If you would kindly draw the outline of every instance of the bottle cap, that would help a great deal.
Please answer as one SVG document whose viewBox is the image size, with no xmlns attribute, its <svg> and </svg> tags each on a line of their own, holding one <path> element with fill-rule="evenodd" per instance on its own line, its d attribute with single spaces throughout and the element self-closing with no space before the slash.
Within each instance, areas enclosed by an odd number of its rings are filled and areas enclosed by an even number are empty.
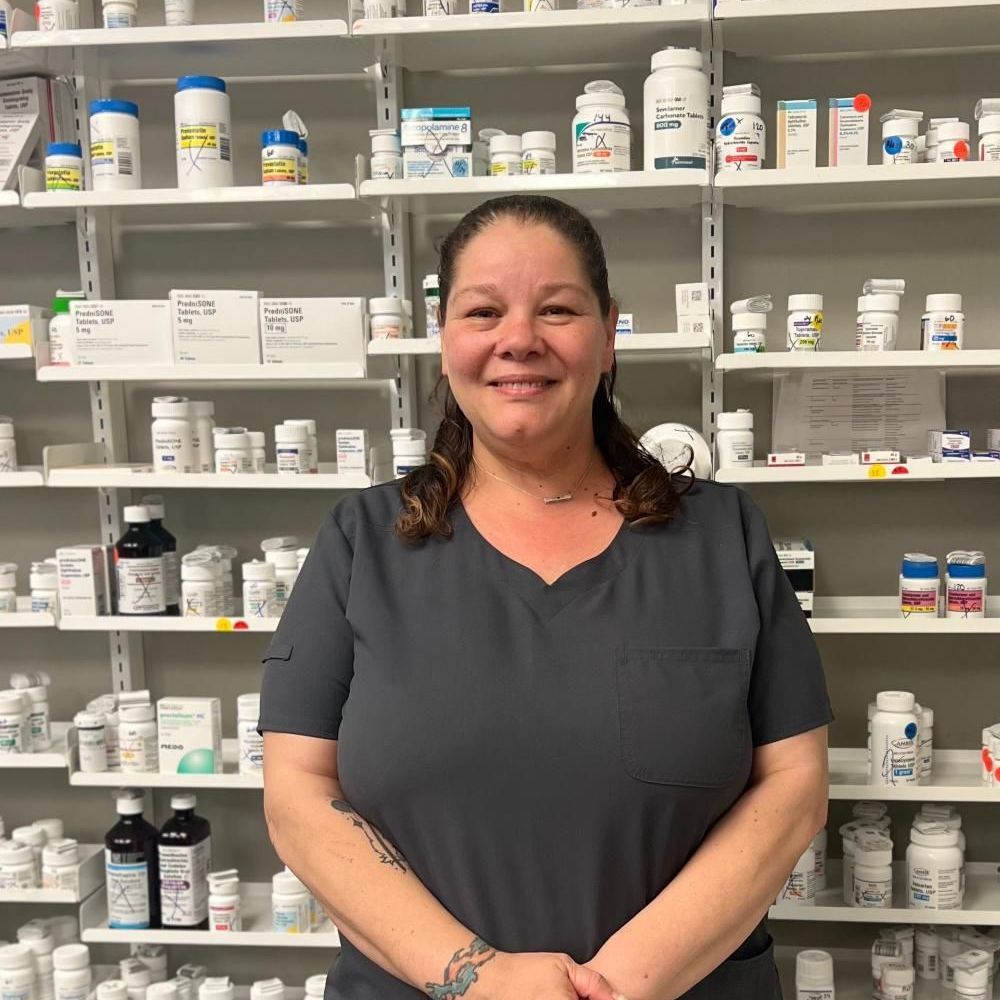
<svg viewBox="0 0 1000 1000">
<path fill-rule="evenodd" d="M 123 515 L 124 521 L 128 524 L 142 524 L 147 523 L 151 520 L 149 510 L 145 506 L 137 505 L 129 505 L 124 508 Z"/>
<path fill-rule="evenodd" d="M 229 869 L 218 872 L 209 873 L 207 877 L 210 891 L 215 892 L 220 892 L 232 891 L 234 887 L 238 888 L 239 882 L 239 874 L 237 869 Z"/>
<path fill-rule="evenodd" d="M 261 549 L 264 553 L 268 553 L 285 550 L 295 550 L 299 543 L 298 536 L 275 536 L 270 538 L 264 539 L 261 543 Z"/>
<path fill-rule="evenodd" d="M 146 1000 L 175 1000 L 178 995 L 177 985 L 171 980 L 154 982 L 146 987 Z"/>
<path fill-rule="evenodd" d="M 30 948 L 23 944 L 10 944 L 0 948 L 0 969 L 15 969 L 31 967 L 34 962 L 33 953 Z"/>
<path fill-rule="evenodd" d="M 491 156 L 498 154 L 508 154 L 520 156 L 522 152 L 522 137 L 518 135 L 503 134 L 492 137 L 489 142 L 489 152 Z"/>
<path fill-rule="evenodd" d="M 213 417 L 215 412 L 214 402 L 210 401 L 190 401 L 189 404 L 191 415 L 199 417 Z"/>
<path fill-rule="evenodd" d="M 34 847 L 43 847 L 46 843 L 48 839 L 48 835 L 43 828 L 28 825 L 20 827 L 14 828 L 11 833 L 12 840 Z"/>
<path fill-rule="evenodd" d="M 538 148 L 550 150 L 554 152 L 556 148 L 557 142 L 555 132 L 542 130 L 525 132 L 521 138 L 522 150 L 526 150 Z"/>
<path fill-rule="evenodd" d="M 694 48 L 685 48 L 669 47 L 653 54 L 651 58 L 651 71 L 668 68 L 678 68 L 703 69 L 703 58 L 701 52 Z"/>
<path fill-rule="evenodd" d="M 54 967 L 59 970 L 71 970 L 88 968 L 90 964 L 90 953 L 89 948 L 86 944 L 73 943 L 64 945 L 55 949 L 52 956 Z"/>
<path fill-rule="evenodd" d="M 276 580 L 275 566 L 265 561 L 254 560 L 243 564 L 243 577 L 245 581 L 264 582 L 272 582 Z"/>
<path fill-rule="evenodd" d="M 915 705 L 915 698 L 914 693 L 898 691 L 884 691 L 878 693 L 876 699 L 877 710 L 891 712 L 913 712 Z"/>
<path fill-rule="evenodd" d="M 295 419 L 286 419 L 283 423 L 287 426 L 300 426 L 305 427 L 310 436 L 316 436 L 317 432 L 317 420 L 306 418 L 297 418 Z"/>
<path fill-rule="evenodd" d="M 753 430 L 754 423 L 752 410 L 744 409 L 739 409 L 735 412 L 721 413 L 717 414 L 717 426 L 718 430 Z"/>
<path fill-rule="evenodd" d="M 788 311 L 823 311 L 823 295 L 814 293 L 803 293 L 801 294 L 793 294 L 788 296 Z"/>
<path fill-rule="evenodd" d="M 182 397 L 155 397 L 150 408 L 153 418 L 178 419 L 187 419 L 191 416 L 189 400 Z"/>
<path fill-rule="evenodd" d="M 127 1000 L 127 988 L 125 983 L 119 979 L 111 979 L 98 984 L 96 988 L 96 1000 Z"/>
<path fill-rule="evenodd" d="M 82 150 L 79 143 L 54 142 L 50 142 L 47 146 L 46 156 L 66 156 L 82 158 Z"/>
<path fill-rule="evenodd" d="M 135 705 L 123 705 L 119 710 L 120 719 L 122 723 L 136 723 L 149 722 L 155 720 L 155 711 L 154 706 L 147 704 L 137 704 Z"/>
<path fill-rule="evenodd" d="M 277 145 L 289 145 L 297 148 L 299 139 L 298 133 L 288 130 L 279 129 L 275 130 L 267 130 L 262 133 L 261 140 L 261 144 L 262 148 Z"/>
<path fill-rule="evenodd" d="M 17 865 L 30 862 L 34 863 L 34 853 L 32 849 L 29 845 L 21 843 L 16 843 L 12 841 L 0 842 L 0 863 L 11 865 Z"/>
<path fill-rule="evenodd" d="M 293 873 L 287 871 L 283 871 L 274 875 L 272 879 L 272 888 L 274 892 L 281 894 L 294 894 L 308 891 L 304 885 Z"/>
<path fill-rule="evenodd" d="M 915 972 L 913 967 L 902 964 L 893 963 L 888 965 L 882 966 L 881 972 L 883 984 L 887 986 L 896 987 L 912 986 L 914 982 Z"/>
<path fill-rule="evenodd" d="M 885 293 L 878 293 L 861 296 L 858 301 L 858 312 L 898 312 L 900 307 L 900 298 L 897 294 Z"/>
<path fill-rule="evenodd" d="M 940 847 L 959 846 L 959 831 L 955 829 L 949 829 L 945 824 L 934 821 L 923 820 L 918 818 L 913 821 L 910 835 L 912 844 L 923 846 Z"/>
<path fill-rule="evenodd" d="M 97 99 L 90 102 L 89 110 L 90 116 L 92 116 L 103 113 L 113 113 L 126 114 L 137 118 L 139 114 L 139 109 L 137 104 L 133 102 L 125 100 L 109 99 Z"/>
<path fill-rule="evenodd" d="M 297 570 L 298 566 L 298 559 L 295 549 L 283 550 L 270 551 L 265 553 L 265 560 L 275 566 L 276 570 Z"/>
<path fill-rule="evenodd" d="M 925 311 L 930 312 L 938 311 L 953 312 L 962 312 L 962 295 L 958 293 L 936 293 L 926 295 L 926 300 Z"/>
<path fill-rule="evenodd" d="M 733 331 L 764 331 L 767 327 L 767 313 L 740 313 L 733 314 L 731 322 Z"/>
<path fill-rule="evenodd" d="M 208 977 L 199 988 L 199 1000 L 233 1000 L 236 991 L 229 977 Z"/>
<path fill-rule="evenodd" d="M 901 570 L 901 575 L 906 578 L 923 579 L 936 579 L 939 575 L 938 563 L 935 557 L 922 553 L 906 553 L 903 558 Z"/>
<path fill-rule="evenodd" d="M 833 959 L 829 953 L 819 950 L 805 950 L 797 953 L 796 958 L 796 982 L 803 985 L 821 985 L 833 983 Z"/>
<path fill-rule="evenodd" d="M 140 789 L 134 788 L 122 788 L 115 791 L 116 812 L 121 815 L 137 815 L 142 813 L 143 807 L 144 792 Z"/>
<path fill-rule="evenodd" d="M 576 97 L 576 107 L 578 111 L 586 107 L 604 106 L 611 106 L 624 110 L 626 106 L 625 98 L 621 89 L 611 81 L 604 80 L 590 81 L 584 88 L 584 93 Z"/>
<path fill-rule="evenodd" d="M 142 497 L 140 503 L 148 509 L 151 519 L 155 519 L 162 520 L 165 515 L 165 504 L 162 495 L 147 495 Z"/>
<path fill-rule="evenodd" d="M 275 444 L 307 444 L 309 436 L 307 429 L 302 426 L 280 424 L 275 426 Z"/>
<path fill-rule="evenodd" d="M 198 89 L 204 89 L 217 91 L 222 93 L 226 93 L 226 85 L 224 80 L 220 78 L 212 76 L 206 76 L 190 75 L 179 78 L 177 82 L 177 91 L 180 92 L 185 90 Z"/>
<path fill-rule="evenodd" d="M 312 997 L 324 997 L 327 979 L 327 974 L 317 974 L 307 978 L 304 984 L 306 995 Z"/>
<path fill-rule="evenodd" d="M 249 451 L 251 447 L 250 438 L 246 431 L 231 433 L 218 433 L 214 435 L 214 444 L 216 449 L 221 450 Z"/>
<path fill-rule="evenodd" d="M 250 441 L 250 444 L 253 449 L 261 449 L 265 448 L 266 440 L 264 432 L 260 431 L 248 431 L 247 435 Z"/>
<path fill-rule="evenodd" d="M 170 807 L 176 811 L 185 810 L 193 810 L 196 806 L 196 796 L 192 793 L 179 793 L 172 796 L 170 800 Z"/>
</svg>

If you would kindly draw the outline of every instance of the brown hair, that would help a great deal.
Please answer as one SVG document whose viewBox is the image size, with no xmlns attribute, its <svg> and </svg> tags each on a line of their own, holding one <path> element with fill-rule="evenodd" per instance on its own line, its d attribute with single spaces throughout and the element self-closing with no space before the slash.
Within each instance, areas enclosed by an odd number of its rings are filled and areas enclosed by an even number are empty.
<svg viewBox="0 0 1000 1000">
<path fill-rule="evenodd" d="M 457 261 L 472 239 L 500 220 L 510 218 L 527 225 L 547 225 L 562 237 L 576 250 L 605 318 L 612 304 L 605 253 L 600 237 L 589 220 L 578 210 L 560 201 L 545 196 L 515 195 L 488 200 L 466 214 L 441 244 L 439 265 L 440 315 L 443 324 Z M 443 414 L 428 462 L 408 474 L 400 483 L 404 507 L 394 524 L 397 537 L 415 543 L 434 535 L 452 537 L 448 511 L 458 501 L 472 466 L 473 428 L 442 375 L 431 397 L 440 403 L 440 390 L 445 387 Z M 677 515 L 680 493 L 673 475 L 641 446 L 635 432 L 620 418 L 613 399 L 618 364 L 613 363 L 611 372 L 603 375 L 594 397 L 592 409 L 595 443 L 616 481 L 611 500 L 628 523 L 644 525 L 666 523 Z"/>
</svg>

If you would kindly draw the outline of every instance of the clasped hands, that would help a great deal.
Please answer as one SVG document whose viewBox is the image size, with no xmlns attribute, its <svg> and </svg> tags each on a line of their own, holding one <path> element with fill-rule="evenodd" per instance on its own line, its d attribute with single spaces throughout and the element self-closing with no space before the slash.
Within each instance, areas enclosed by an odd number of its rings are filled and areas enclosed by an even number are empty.
<svg viewBox="0 0 1000 1000">
<path fill-rule="evenodd" d="M 510 953 L 500 952 L 489 965 L 489 977 L 481 976 L 487 986 L 489 1000 L 595 1000 L 627 1000 L 596 970 L 577 963 L 569 955 L 545 952 L 531 953 Z"/>
</svg>

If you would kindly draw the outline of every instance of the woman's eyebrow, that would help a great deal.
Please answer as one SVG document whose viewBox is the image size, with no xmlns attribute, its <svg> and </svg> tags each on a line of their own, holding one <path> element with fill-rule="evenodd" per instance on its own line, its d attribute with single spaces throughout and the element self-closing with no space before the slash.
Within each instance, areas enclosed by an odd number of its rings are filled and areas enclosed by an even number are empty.
<svg viewBox="0 0 1000 1000">
<path fill-rule="evenodd" d="M 491 283 L 483 283 L 462 287 L 453 294 L 456 299 L 464 295 L 499 295 L 498 285 Z M 586 294 L 587 289 L 575 282 L 553 282 L 539 286 L 539 291 L 545 294 L 551 294 L 563 291 L 569 291 L 581 294 Z"/>
<path fill-rule="evenodd" d="M 454 298 L 458 298 L 464 295 L 495 295 L 499 292 L 497 285 L 490 283 L 484 283 L 482 284 L 472 285 L 461 288 L 454 293 Z"/>
</svg>

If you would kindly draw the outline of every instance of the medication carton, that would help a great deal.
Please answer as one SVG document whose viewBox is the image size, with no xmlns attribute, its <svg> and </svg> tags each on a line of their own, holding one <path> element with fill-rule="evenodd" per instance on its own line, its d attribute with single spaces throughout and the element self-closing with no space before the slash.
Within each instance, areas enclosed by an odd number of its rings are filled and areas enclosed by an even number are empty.
<svg viewBox="0 0 1000 1000">
<path fill-rule="evenodd" d="M 159 749 L 159 768 L 161 773 L 222 773 L 221 706 L 217 697 L 165 697 L 157 701 L 157 714 Z"/>
<path fill-rule="evenodd" d="M 166 300 L 75 300 L 70 303 L 72 350 L 74 364 L 82 366 L 107 365 L 169 365 L 173 362 L 172 331 L 170 305 Z"/>
<path fill-rule="evenodd" d="M 169 294 L 172 317 L 174 361 L 179 364 L 261 364 L 261 351 L 259 297 L 257 291 L 234 291 L 171 290 Z"/>
</svg>

